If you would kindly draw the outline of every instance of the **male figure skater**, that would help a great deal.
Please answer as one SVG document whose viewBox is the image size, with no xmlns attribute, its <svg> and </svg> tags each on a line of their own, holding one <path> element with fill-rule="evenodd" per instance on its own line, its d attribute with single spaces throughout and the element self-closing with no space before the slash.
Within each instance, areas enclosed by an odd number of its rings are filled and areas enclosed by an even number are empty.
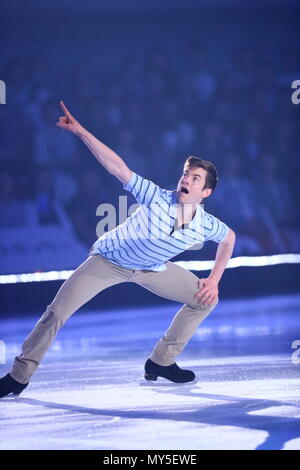
<svg viewBox="0 0 300 470">
<path fill-rule="evenodd" d="M 124 188 L 132 193 L 141 206 L 121 224 L 109 232 L 105 233 L 96 241 L 91 249 L 88 257 L 63 284 L 55 297 L 24 342 L 21 355 L 16 356 L 11 371 L 0 380 L 0 398 L 11 393 L 18 395 L 23 391 L 54 339 L 58 331 L 72 314 L 103 289 L 122 282 L 134 282 L 162 297 L 184 304 L 175 316 L 170 326 L 155 346 L 145 365 L 145 379 L 152 380 L 163 377 L 173 382 L 181 383 L 194 381 L 195 375 L 192 371 L 180 369 L 176 362 L 176 358 L 186 345 L 199 325 L 216 306 L 218 302 L 218 284 L 232 254 L 235 241 L 235 234 L 228 226 L 215 217 L 205 212 L 200 203 L 214 191 L 217 181 L 217 173 L 213 164 L 197 157 L 190 157 L 186 160 L 183 173 L 177 185 L 176 191 L 165 190 L 129 169 L 125 163 L 119 156 L 90 133 L 78 122 L 61 102 L 64 116 L 60 117 L 57 124 L 61 129 L 67 130 L 79 137 L 88 147 L 102 166 L 111 174 L 120 180 Z M 173 257 L 189 248 L 202 244 L 208 239 L 219 243 L 213 268 L 208 278 L 200 279 L 189 271 L 169 261 Z"/>
</svg>

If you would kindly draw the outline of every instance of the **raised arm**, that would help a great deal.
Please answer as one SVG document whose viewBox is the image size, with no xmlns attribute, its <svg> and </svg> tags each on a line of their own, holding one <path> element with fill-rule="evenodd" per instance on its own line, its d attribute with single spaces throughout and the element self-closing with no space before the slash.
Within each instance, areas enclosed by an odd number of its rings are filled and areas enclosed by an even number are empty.
<svg viewBox="0 0 300 470">
<path fill-rule="evenodd" d="M 87 146 L 102 166 L 111 174 L 117 178 L 123 183 L 128 183 L 131 177 L 132 172 L 118 155 L 89 132 L 80 124 L 68 110 L 61 100 L 60 105 L 65 115 L 58 118 L 57 126 L 72 133 L 80 138 Z"/>
</svg>

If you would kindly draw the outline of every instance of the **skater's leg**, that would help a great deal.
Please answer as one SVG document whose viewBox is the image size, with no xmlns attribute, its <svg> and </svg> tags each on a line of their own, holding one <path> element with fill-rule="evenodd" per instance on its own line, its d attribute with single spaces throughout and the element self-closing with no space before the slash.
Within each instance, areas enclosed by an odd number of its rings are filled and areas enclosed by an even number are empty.
<svg viewBox="0 0 300 470">
<path fill-rule="evenodd" d="M 167 262 L 167 270 L 160 272 L 154 272 L 140 273 L 136 275 L 134 281 L 159 296 L 184 304 L 174 317 L 173 320 L 161 339 L 156 344 L 151 354 L 150 359 L 154 362 L 162 366 L 168 366 L 176 362 L 176 358 L 182 351 L 200 324 L 218 304 L 218 298 L 214 304 L 210 306 L 200 303 L 193 297 L 199 289 L 198 284 L 198 277 L 191 272 L 171 262 Z"/>
<path fill-rule="evenodd" d="M 14 379 L 23 384 L 28 383 L 30 378 L 38 366 L 44 355 L 53 341 L 58 331 L 72 314 L 92 298 L 98 293 L 108 287 L 127 280 L 128 270 L 116 266 L 111 263 L 100 256 L 94 255 L 86 259 L 62 285 L 57 294 L 42 316 L 26 339 L 22 346 L 22 353 L 18 356 L 16 356 L 11 370 L 9 373 Z"/>
</svg>

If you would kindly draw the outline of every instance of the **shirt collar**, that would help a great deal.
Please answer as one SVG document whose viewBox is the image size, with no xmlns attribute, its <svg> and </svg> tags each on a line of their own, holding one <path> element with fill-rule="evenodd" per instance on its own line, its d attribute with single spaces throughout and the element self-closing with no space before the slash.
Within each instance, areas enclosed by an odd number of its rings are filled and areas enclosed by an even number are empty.
<svg viewBox="0 0 300 470">
<path fill-rule="evenodd" d="M 189 223 L 188 226 L 196 229 L 202 226 L 202 219 L 204 211 L 203 204 L 200 203 L 197 207 L 196 212 L 193 218 Z M 171 215 L 175 220 L 177 213 L 176 215 L 177 201 L 177 192 L 175 189 L 172 193 L 171 198 Z"/>
</svg>

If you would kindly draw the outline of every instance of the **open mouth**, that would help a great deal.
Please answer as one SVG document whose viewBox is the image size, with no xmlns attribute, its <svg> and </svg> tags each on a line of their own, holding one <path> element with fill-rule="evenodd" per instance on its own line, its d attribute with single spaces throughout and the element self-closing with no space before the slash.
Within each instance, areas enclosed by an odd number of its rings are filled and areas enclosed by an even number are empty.
<svg viewBox="0 0 300 470">
<path fill-rule="evenodd" d="M 187 188 L 185 187 L 181 187 L 180 192 L 186 194 L 190 193 L 189 192 Z"/>
</svg>

